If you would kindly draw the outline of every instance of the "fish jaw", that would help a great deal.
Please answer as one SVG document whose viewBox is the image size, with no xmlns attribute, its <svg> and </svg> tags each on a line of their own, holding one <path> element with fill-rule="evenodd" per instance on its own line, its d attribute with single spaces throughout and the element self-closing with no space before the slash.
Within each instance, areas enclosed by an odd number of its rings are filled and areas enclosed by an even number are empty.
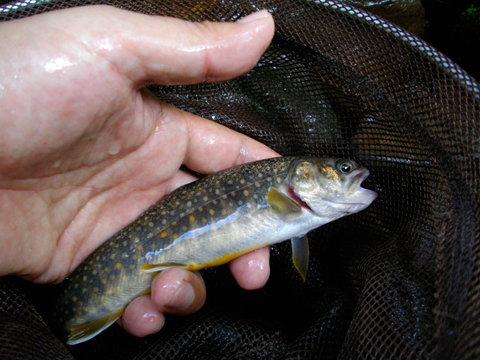
<svg viewBox="0 0 480 360">
<path fill-rule="evenodd" d="M 360 186 L 363 181 L 367 178 L 369 174 L 368 170 L 364 169 L 354 176 L 352 181 L 347 186 L 347 190 L 345 193 L 335 194 L 334 195 L 323 199 L 324 206 L 321 207 L 322 211 L 312 211 L 319 216 L 324 216 L 330 213 L 337 218 L 356 213 L 361 211 L 368 207 L 377 197 L 377 193 L 374 191 L 366 189 Z M 312 204 L 312 207 L 309 206 L 307 201 L 304 202 L 311 208 L 318 209 L 319 207 Z"/>
<path fill-rule="evenodd" d="M 362 210 L 367 207 L 375 200 L 377 196 L 377 192 L 361 187 L 361 186 L 365 179 L 369 176 L 370 172 L 366 168 L 361 168 L 354 171 L 349 179 L 345 187 L 346 188 L 345 192 L 342 196 L 338 196 L 330 201 L 333 203 L 344 204 L 354 206 L 357 212 Z"/>
<path fill-rule="evenodd" d="M 356 213 L 368 207 L 377 197 L 377 193 L 371 190 L 366 189 L 360 186 L 370 173 L 367 169 L 352 162 L 354 168 L 349 174 L 343 174 L 331 164 L 322 162 L 321 166 L 315 167 L 314 162 L 306 166 L 302 164 L 302 169 L 300 182 L 296 182 L 293 176 L 290 177 L 288 187 L 288 193 L 290 197 L 302 206 L 303 208 L 312 212 L 317 216 L 331 219 L 330 221 L 347 215 Z M 310 185 L 306 185 L 308 181 Z"/>
</svg>

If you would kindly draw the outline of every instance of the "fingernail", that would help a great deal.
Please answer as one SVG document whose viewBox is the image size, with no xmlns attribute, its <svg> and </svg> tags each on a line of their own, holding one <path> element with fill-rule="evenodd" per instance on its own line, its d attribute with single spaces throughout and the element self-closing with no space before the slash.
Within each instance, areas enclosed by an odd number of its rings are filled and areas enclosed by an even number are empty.
<svg viewBox="0 0 480 360">
<path fill-rule="evenodd" d="M 266 10 L 262 10 L 248 15 L 236 21 L 238 23 L 247 23 L 262 19 L 268 17 L 268 11 Z"/>
<path fill-rule="evenodd" d="M 172 308 L 181 309 L 186 308 L 191 305 L 195 298 L 195 294 L 192 286 L 188 282 L 183 282 L 177 290 L 174 295 L 172 299 L 167 306 Z"/>
</svg>

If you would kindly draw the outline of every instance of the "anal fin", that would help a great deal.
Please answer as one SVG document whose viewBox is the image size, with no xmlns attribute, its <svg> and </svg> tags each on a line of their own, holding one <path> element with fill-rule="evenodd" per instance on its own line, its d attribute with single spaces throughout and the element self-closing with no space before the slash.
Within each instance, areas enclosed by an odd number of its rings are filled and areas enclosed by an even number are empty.
<svg viewBox="0 0 480 360">
<path fill-rule="evenodd" d="M 107 328 L 112 324 L 119 318 L 121 317 L 124 311 L 124 307 L 118 310 L 90 322 L 79 325 L 72 328 L 68 337 L 67 342 L 68 345 L 75 345 L 83 342 L 88 340 L 92 338 Z"/>
</svg>

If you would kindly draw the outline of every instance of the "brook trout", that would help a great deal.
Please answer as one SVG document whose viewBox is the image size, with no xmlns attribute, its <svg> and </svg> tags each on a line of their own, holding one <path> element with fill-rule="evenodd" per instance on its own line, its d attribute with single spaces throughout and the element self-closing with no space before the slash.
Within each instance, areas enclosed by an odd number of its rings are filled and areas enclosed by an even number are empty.
<svg viewBox="0 0 480 360">
<path fill-rule="evenodd" d="M 55 307 L 55 316 L 68 338 L 67 343 L 72 345 L 86 341 L 104 330 L 119 318 L 130 301 L 139 296 L 149 292 L 152 281 L 157 272 L 174 267 L 184 268 L 194 271 L 223 264 L 247 252 L 292 238 L 293 263 L 305 281 L 308 265 L 308 244 L 305 236 L 308 231 L 339 218 L 363 210 L 375 199 L 377 194 L 360 186 L 369 174 L 368 170 L 352 161 L 344 159 L 283 157 L 259 161 L 229 169 L 179 188 L 151 207 L 135 221 L 108 240 L 86 259 L 65 281 L 65 287 Z"/>
</svg>

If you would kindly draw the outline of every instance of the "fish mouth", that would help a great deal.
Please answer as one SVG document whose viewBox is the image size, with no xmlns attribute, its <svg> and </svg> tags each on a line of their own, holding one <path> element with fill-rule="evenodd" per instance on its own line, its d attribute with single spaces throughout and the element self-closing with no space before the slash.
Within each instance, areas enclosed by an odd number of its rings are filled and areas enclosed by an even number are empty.
<svg viewBox="0 0 480 360">
<path fill-rule="evenodd" d="M 352 204 L 369 202 L 370 204 L 377 197 L 377 193 L 375 191 L 371 190 L 361 187 L 361 186 L 364 181 L 371 173 L 366 169 L 359 169 L 357 174 L 353 175 L 350 179 L 349 183 L 347 184 L 346 191 L 350 196 L 351 194 L 353 198 L 357 200 L 350 203 Z"/>
<path fill-rule="evenodd" d="M 347 191 L 350 192 L 361 191 L 363 190 L 368 191 L 372 191 L 361 187 L 361 185 L 365 179 L 369 176 L 370 172 L 366 169 L 359 169 L 357 174 L 351 177 L 350 180 L 347 185 Z"/>
<path fill-rule="evenodd" d="M 326 201 L 334 207 L 337 205 L 339 206 L 348 205 L 355 207 L 365 207 L 375 200 L 377 196 L 377 192 L 361 187 L 361 186 L 365 179 L 369 176 L 370 172 L 366 168 L 357 169 L 350 177 L 345 185 L 343 193 L 338 194 Z"/>
</svg>

